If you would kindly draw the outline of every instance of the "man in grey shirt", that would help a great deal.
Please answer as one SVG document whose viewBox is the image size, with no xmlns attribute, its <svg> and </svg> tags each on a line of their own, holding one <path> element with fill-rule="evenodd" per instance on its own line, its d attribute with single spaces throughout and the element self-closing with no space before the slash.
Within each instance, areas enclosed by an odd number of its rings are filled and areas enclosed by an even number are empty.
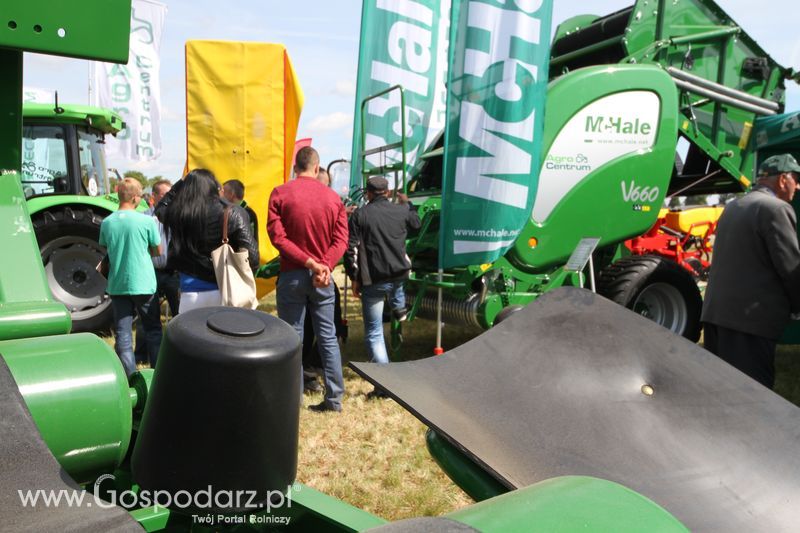
<svg viewBox="0 0 800 533">
<path fill-rule="evenodd" d="M 790 204 L 798 187 L 800 166 L 790 154 L 769 157 L 759 168 L 758 182 L 751 192 L 727 205 L 719 221 L 713 254 L 713 260 L 703 306 L 704 344 L 707 349 L 765 386 L 772 388 L 775 380 L 774 361 L 776 344 L 788 323 L 791 314 L 800 311 L 800 249 L 798 245 L 796 215 Z"/>
</svg>

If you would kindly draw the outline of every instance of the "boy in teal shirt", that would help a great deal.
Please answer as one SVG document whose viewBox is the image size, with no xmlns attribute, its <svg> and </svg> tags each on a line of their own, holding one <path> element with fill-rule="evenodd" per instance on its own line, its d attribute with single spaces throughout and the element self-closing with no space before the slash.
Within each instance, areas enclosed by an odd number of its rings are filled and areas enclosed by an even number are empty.
<svg viewBox="0 0 800 533">
<path fill-rule="evenodd" d="M 142 198 L 142 185 L 134 178 L 124 178 L 117 186 L 120 208 L 102 221 L 99 244 L 107 248 L 109 262 L 108 293 L 111 297 L 115 324 L 115 349 L 128 376 L 136 371 L 132 342 L 132 326 L 135 311 L 138 315 L 144 329 L 150 363 L 154 368 L 162 336 L 159 301 L 156 292 L 156 279 L 151 257 L 160 255 L 160 237 L 155 221 L 152 217 L 136 211 L 136 206 Z"/>
</svg>

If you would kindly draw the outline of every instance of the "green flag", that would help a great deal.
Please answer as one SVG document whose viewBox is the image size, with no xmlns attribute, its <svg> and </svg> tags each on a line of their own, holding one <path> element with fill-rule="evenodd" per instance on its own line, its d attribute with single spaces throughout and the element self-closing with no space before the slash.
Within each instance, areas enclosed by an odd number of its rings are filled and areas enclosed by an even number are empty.
<svg viewBox="0 0 800 533">
<path fill-rule="evenodd" d="M 362 185 L 362 141 L 368 150 L 403 142 L 400 91 L 394 91 L 368 102 L 362 116 L 362 102 L 367 98 L 398 84 L 403 88 L 405 100 L 405 145 L 408 168 L 445 126 L 445 80 L 447 64 L 447 46 L 450 0 L 364 0 L 363 4 L 352 156 L 351 189 Z M 375 153 L 367 157 L 367 167 L 382 166 L 402 161 L 402 153 L 399 146 L 385 152 Z"/>
<path fill-rule="evenodd" d="M 800 112 L 793 112 L 791 113 L 757 118 L 755 126 L 755 147 L 759 149 L 767 147 L 795 141 L 800 137 Z"/>
<path fill-rule="evenodd" d="M 447 103 L 448 118 L 445 136 L 444 178 L 440 229 L 441 245 L 439 251 L 441 268 L 492 262 L 503 254 L 513 243 L 530 215 L 538 180 L 548 69 L 552 0 L 517 0 L 502 2 L 494 0 L 466 0 L 454 3 L 451 13 L 450 54 Z"/>
</svg>

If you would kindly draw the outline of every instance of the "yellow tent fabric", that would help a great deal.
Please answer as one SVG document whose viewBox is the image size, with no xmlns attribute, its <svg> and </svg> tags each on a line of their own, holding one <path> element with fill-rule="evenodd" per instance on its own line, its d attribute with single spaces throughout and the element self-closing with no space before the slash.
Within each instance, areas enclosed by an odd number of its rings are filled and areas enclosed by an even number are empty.
<svg viewBox="0 0 800 533">
<path fill-rule="evenodd" d="M 285 182 L 290 174 L 293 149 L 304 96 L 285 47 L 279 44 L 223 41 L 195 40 L 186 42 L 186 84 L 187 168 L 209 168 L 221 183 L 229 179 L 239 179 L 246 185 L 245 200 L 258 216 L 260 257 L 262 264 L 277 256 L 277 252 L 269 240 L 266 230 L 268 199 L 273 188 Z M 274 288 L 274 280 L 259 280 L 259 297 Z"/>
</svg>

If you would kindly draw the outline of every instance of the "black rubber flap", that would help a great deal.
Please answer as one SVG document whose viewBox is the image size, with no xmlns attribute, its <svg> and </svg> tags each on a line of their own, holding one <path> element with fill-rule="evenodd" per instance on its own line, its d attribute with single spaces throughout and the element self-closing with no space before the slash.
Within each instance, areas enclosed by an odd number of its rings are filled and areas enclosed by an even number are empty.
<svg viewBox="0 0 800 533">
<path fill-rule="evenodd" d="M 119 507 L 105 508 L 96 504 L 92 495 L 85 493 L 81 505 L 68 506 L 65 502 L 67 497 L 62 495 L 62 504 L 58 506 L 46 506 L 41 501 L 35 506 L 23 506 L 18 491 L 34 494 L 37 490 L 79 492 L 80 488 L 60 466 L 43 441 L 4 359 L 0 357 L 0 531 L 29 532 L 67 531 L 98 532 L 142 532 L 143 528 L 126 512 Z"/>
<path fill-rule="evenodd" d="M 800 522 L 800 409 L 706 351 L 620 306 L 582 289 L 564 288 L 549 293 L 475 339 L 443 355 L 419 361 L 384 365 L 352 363 L 357 372 L 383 389 L 426 424 L 437 431 L 508 487 L 518 488 L 557 476 L 576 475 L 592 476 L 618 482 L 653 499 L 694 531 L 796 531 Z"/>
</svg>

